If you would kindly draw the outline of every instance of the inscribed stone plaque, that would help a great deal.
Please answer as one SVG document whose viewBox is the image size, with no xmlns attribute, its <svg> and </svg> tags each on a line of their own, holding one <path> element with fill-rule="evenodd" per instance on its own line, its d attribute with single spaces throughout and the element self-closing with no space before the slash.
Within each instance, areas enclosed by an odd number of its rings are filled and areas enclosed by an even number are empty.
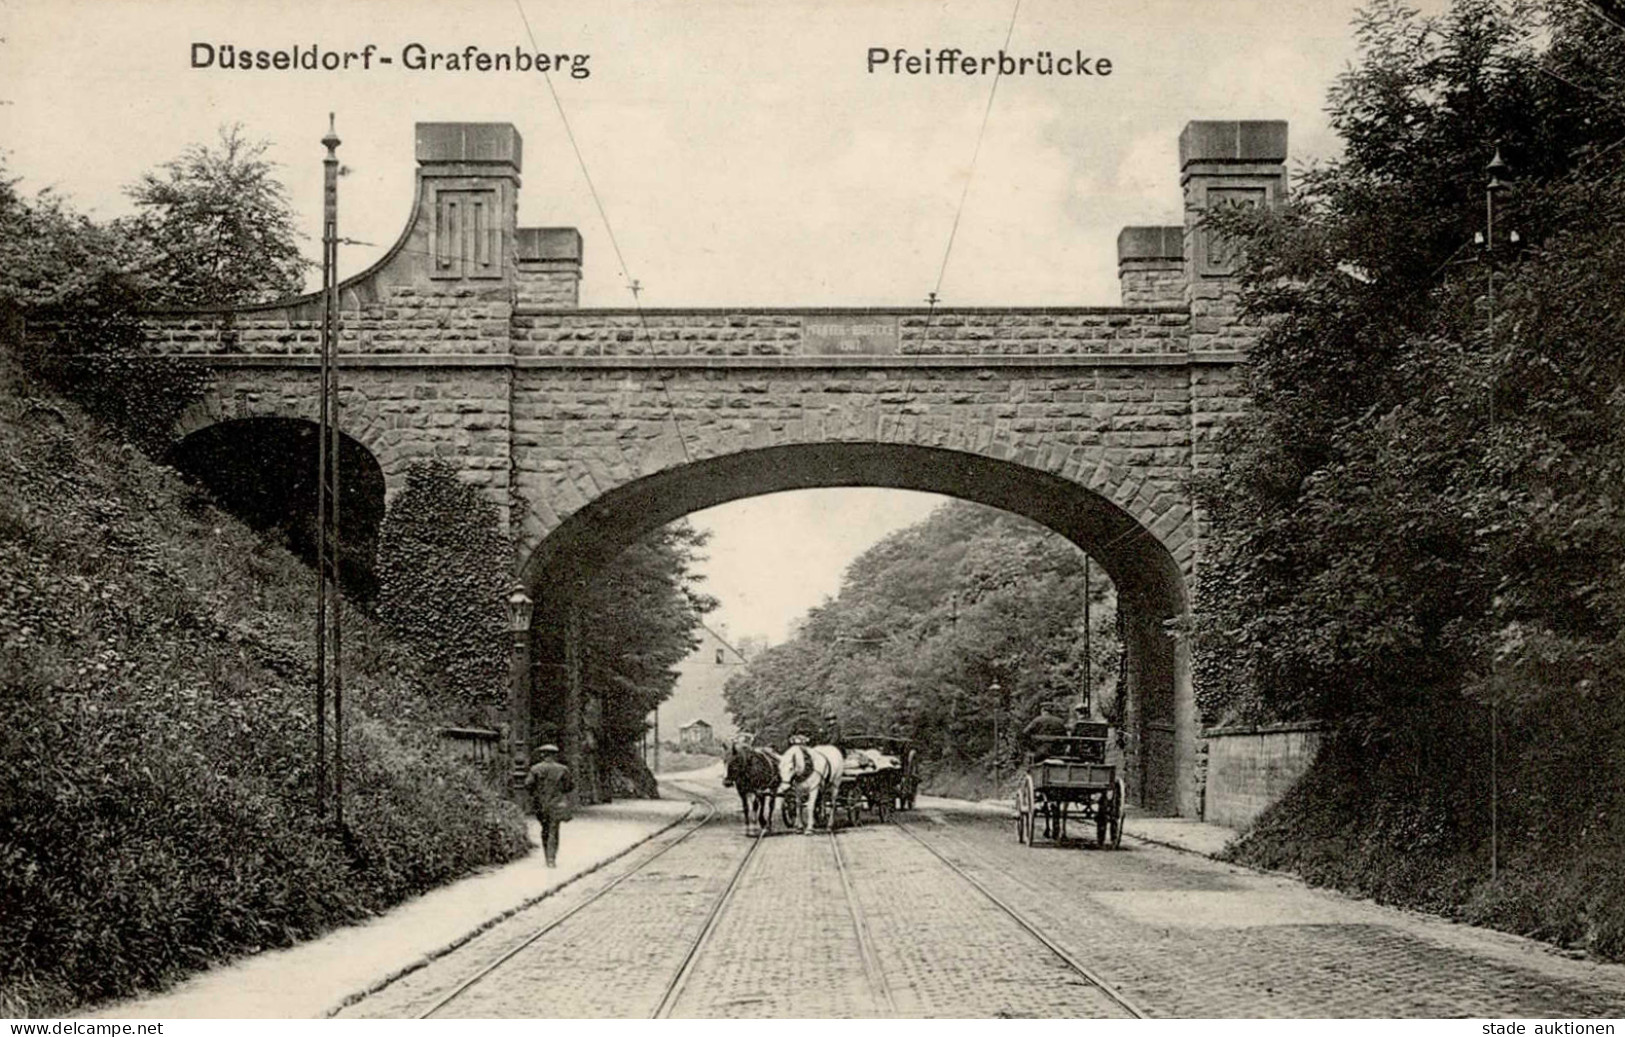
<svg viewBox="0 0 1625 1037">
<path fill-rule="evenodd" d="M 899 352 L 899 329 L 897 317 L 893 315 L 856 314 L 818 315 L 803 317 L 803 350 L 810 355 L 890 355 Z"/>
</svg>

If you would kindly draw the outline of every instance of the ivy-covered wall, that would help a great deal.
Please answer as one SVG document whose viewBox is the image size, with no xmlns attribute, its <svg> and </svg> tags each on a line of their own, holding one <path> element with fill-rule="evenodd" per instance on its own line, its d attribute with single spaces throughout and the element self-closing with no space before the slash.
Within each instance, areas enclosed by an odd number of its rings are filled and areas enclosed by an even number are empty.
<svg viewBox="0 0 1625 1037">
<path fill-rule="evenodd" d="M 468 723 L 496 727 L 505 719 L 508 648 L 503 598 L 510 580 L 511 544 L 501 532 L 497 508 L 475 487 L 462 481 L 452 463 L 437 460 L 416 462 L 407 469 L 404 489 L 389 503 L 380 531 L 377 564 L 379 618 L 410 644 L 457 700 L 466 704 Z"/>
</svg>

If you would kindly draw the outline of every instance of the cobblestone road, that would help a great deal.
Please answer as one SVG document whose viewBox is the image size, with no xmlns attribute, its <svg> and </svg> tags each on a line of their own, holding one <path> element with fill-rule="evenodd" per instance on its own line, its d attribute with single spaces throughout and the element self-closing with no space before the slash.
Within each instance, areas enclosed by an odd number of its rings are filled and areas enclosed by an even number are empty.
<svg viewBox="0 0 1625 1037">
<path fill-rule="evenodd" d="M 1625 1014 L 1625 968 L 1575 961 L 1522 940 L 1364 903 L 1127 838 L 1121 851 L 1017 845 L 1012 822 L 971 812 L 922 811 L 907 815 L 909 827 L 1149 1014 L 1168 1017 L 1475 1016 L 1617 1017 Z M 778 833 L 762 842 L 697 958 L 670 1014 L 681 1017 L 1101 1017 L 1124 1012 L 918 843 L 896 828 L 871 824 L 838 835 L 849 881 L 843 885 L 829 837 Z M 442 1017 L 644 1017 L 653 1010 L 750 845 L 737 823 L 737 803 L 711 824 L 542 938 L 437 1014 Z M 396 1017 L 419 1014 L 469 976 L 681 834 L 681 828 L 346 1010 L 347 1017 Z"/>
</svg>

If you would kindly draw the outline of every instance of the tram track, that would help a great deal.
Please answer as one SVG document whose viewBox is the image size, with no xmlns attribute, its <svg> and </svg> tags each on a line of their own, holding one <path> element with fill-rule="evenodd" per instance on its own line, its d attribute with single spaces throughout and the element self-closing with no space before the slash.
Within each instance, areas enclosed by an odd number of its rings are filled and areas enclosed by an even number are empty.
<svg viewBox="0 0 1625 1037">
<path fill-rule="evenodd" d="M 690 796 L 692 800 L 708 810 L 705 816 L 675 840 L 668 843 L 567 911 L 539 927 L 506 952 L 459 983 L 450 991 L 417 1015 L 417 1019 L 428 1019 L 488 979 L 510 961 L 541 939 L 598 902 L 627 880 L 638 874 L 655 861 L 686 841 L 712 821 L 718 813 L 715 803 L 707 798 Z"/>
<path fill-rule="evenodd" d="M 766 834 L 763 829 L 756 836 L 723 891 L 714 902 L 701 929 L 687 950 L 677 972 L 667 986 L 659 1002 L 649 1017 L 653 1019 L 669 1018 L 693 974 L 695 964 L 713 934 L 726 906 L 731 900 L 742 876 L 753 860 Z"/>
<path fill-rule="evenodd" d="M 651 865 L 717 820 L 721 812 L 712 796 L 683 786 L 690 784 L 679 780 L 668 780 L 667 784 L 680 788 L 692 801 L 706 810 L 705 815 L 680 836 L 666 844 L 565 912 L 537 928 L 500 956 L 466 977 L 415 1017 L 422 1019 L 431 1018 L 501 972 L 503 968 L 545 937 L 595 905 L 628 880 L 642 873 Z M 736 868 L 723 893 L 712 907 L 702 928 L 656 1008 L 654 1017 L 661 1017 L 670 1007 L 692 969 L 692 963 L 709 934 L 744 870 L 754 857 L 762 839 L 758 834 Z"/>
<path fill-rule="evenodd" d="M 1039 942 L 1068 968 L 1134 1018 L 1151 1018 L 1150 1014 L 1130 999 L 1050 937 L 1024 914 L 991 891 L 979 880 L 951 860 L 901 821 L 896 821 L 893 826 L 916 842 L 942 864 L 977 891 L 989 902 Z"/>
<path fill-rule="evenodd" d="M 885 1016 L 892 1017 L 897 1014 L 896 1005 L 874 946 L 862 911 L 854 893 L 850 875 L 835 832 L 830 830 L 828 836 L 837 871 L 853 924 L 854 933 L 863 970 L 873 993 Z"/>
</svg>

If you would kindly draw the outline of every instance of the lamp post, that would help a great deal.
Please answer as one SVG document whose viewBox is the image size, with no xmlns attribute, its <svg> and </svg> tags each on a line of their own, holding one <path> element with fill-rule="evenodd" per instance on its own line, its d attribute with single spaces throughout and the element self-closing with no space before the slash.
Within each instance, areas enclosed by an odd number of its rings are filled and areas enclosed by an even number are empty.
<svg viewBox="0 0 1625 1037">
<path fill-rule="evenodd" d="M 995 796 L 997 794 L 1000 783 L 999 748 L 999 718 L 1002 687 L 996 679 L 991 683 L 990 689 L 993 699 L 993 774 L 995 785 Z"/>
<path fill-rule="evenodd" d="M 1490 384 L 1487 410 L 1489 441 L 1492 450 L 1495 418 L 1495 277 L 1494 254 L 1495 240 L 1494 227 L 1496 195 L 1508 187 L 1502 177 L 1509 171 L 1497 147 L 1486 169 L 1485 209 L 1486 217 L 1484 246 L 1486 259 L 1487 291 L 1487 342 L 1489 346 Z M 1498 876 L 1498 704 L 1492 690 L 1490 726 L 1491 778 L 1490 812 L 1491 816 L 1491 878 L 1494 883 Z"/>
<path fill-rule="evenodd" d="M 516 788 L 521 786 L 529 768 L 530 670 L 531 627 L 534 603 L 523 587 L 516 584 L 505 598 L 511 637 L 510 656 L 510 749 L 512 764 L 510 779 Z"/>
</svg>

